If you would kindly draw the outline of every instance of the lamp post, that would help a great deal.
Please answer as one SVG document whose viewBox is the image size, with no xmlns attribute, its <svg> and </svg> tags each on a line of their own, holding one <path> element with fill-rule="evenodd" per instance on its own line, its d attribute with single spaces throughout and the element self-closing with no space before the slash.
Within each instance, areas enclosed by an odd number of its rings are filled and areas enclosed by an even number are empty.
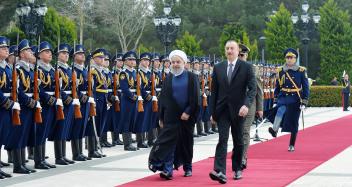
<svg viewBox="0 0 352 187">
<path fill-rule="evenodd" d="M 44 17 L 47 12 L 47 8 L 45 4 L 40 4 L 42 5 L 35 4 L 35 0 L 29 0 L 28 3 L 21 3 L 17 5 L 16 12 L 19 18 L 19 22 L 21 30 L 25 32 L 26 36 L 29 37 L 30 40 L 38 38 L 37 36 L 40 35 L 43 29 L 44 23 Z"/>
<path fill-rule="evenodd" d="M 303 29 L 303 33 L 301 36 L 301 41 L 304 46 L 305 56 L 304 56 L 306 68 L 308 69 L 309 64 L 308 55 L 308 46 L 310 39 L 308 35 L 309 35 L 308 27 L 310 23 L 313 23 L 318 24 L 320 20 L 320 15 L 317 13 L 312 14 L 308 12 L 309 8 L 309 5 L 307 0 L 304 0 L 304 1 L 301 7 L 302 9 L 302 13 L 300 16 L 296 13 L 293 13 L 291 17 L 293 24 L 298 25 L 299 21 L 302 23 Z M 313 22 L 311 21 L 312 19 L 313 21 Z"/>
<path fill-rule="evenodd" d="M 171 6 L 167 5 L 165 5 L 163 10 L 164 14 L 160 16 L 156 16 L 153 21 L 156 28 L 157 34 L 157 35 L 160 40 L 164 45 L 165 51 L 165 53 L 168 53 L 171 45 L 176 39 L 180 24 L 181 24 L 181 20 L 180 16 L 171 16 L 170 14 L 171 10 Z"/>
<path fill-rule="evenodd" d="M 265 63 L 265 41 L 266 37 L 265 36 L 261 36 L 259 39 L 260 44 L 261 48 L 261 59 L 262 63 Z"/>
</svg>

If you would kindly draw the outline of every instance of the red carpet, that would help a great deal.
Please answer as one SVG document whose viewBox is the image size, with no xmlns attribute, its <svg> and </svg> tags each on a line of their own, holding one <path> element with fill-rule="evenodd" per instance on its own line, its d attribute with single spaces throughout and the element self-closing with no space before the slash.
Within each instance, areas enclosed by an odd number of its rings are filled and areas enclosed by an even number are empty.
<svg viewBox="0 0 352 187">
<path fill-rule="evenodd" d="M 307 173 L 324 162 L 330 159 L 351 145 L 352 137 L 350 134 L 352 131 L 352 115 L 318 125 L 299 132 L 296 144 L 296 151 L 292 153 L 287 152 L 289 138 L 289 134 L 263 143 L 250 146 L 249 153 L 248 167 L 243 174 L 243 179 L 235 182 L 232 178 L 230 153 L 227 162 L 227 174 L 228 180 L 227 185 L 244 186 L 254 187 L 257 186 L 285 186 Z M 184 178 L 182 168 L 178 171 L 174 172 L 174 179 L 170 181 L 161 180 L 158 175 L 154 175 L 122 185 L 128 187 L 145 187 L 150 186 L 154 187 L 165 186 L 189 186 L 194 187 L 219 185 L 219 183 L 210 179 L 208 175 L 213 167 L 214 158 L 209 158 L 204 160 L 194 163 L 193 168 L 193 176 L 189 178 Z"/>
</svg>

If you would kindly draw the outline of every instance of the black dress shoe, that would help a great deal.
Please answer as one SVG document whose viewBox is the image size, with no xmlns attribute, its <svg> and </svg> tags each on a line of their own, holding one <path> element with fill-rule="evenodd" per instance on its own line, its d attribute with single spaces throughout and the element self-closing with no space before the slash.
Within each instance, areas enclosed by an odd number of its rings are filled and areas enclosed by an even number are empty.
<svg viewBox="0 0 352 187">
<path fill-rule="evenodd" d="M 70 164 L 74 164 L 75 162 L 65 157 L 63 157 L 63 160 L 67 161 L 66 162 Z"/>
<path fill-rule="evenodd" d="M 108 147 L 112 147 L 115 146 L 107 141 L 105 142 L 104 142 L 107 146 Z"/>
<path fill-rule="evenodd" d="M 148 148 L 148 145 L 144 143 L 140 143 L 142 144 L 137 144 L 137 147 L 140 148 Z"/>
<path fill-rule="evenodd" d="M 290 145 L 288 149 L 289 152 L 294 152 L 295 150 L 295 149 L 293 145 Z"/>
<path fill-rule="evenodd" d="M 194 133 L 193 137 L 201 137 L 199 135 L 195 134 Z"/>
<path fill-rule="evenodd" d="M 46 161 L 47 160 L 45 160 L 41 162 L 51 168 L 56 168 L 56 166 L 47 162 Z"/>
<path fill-rule="evenodd" d="M 270 126 L 268 130 L 269 132 L 273 137 L 277 137 L 277 132 L 271 127 Z"/>
<path fill-rule="evenodd" d="M 6 177 L 0 174 L 0 179 L 5 179 Z"/>
<path fill-rule="evenodd" d="M 91 160 L 91 158 L 83 154 L 80 155 L 85 158 L 87 160 Z"/>
<path fill-rule="evenodd" d="M 24 174 L 30 174 L 31 172 L 30 171 L 26 169 L 21 165 L 20 167 L 16 168 L 13 169 L 13 173 Z"/>
<path fill-rule="evenodd" d="M 207 134 L 203 132 L 199 133 L 200 136 L 207 136 L 209 134 Z"/>
<path fill-rule="evenodd" d="M 0 175 L 6 177 L 4 178 L 8 178 L 12 177 L 12 175 L 4 172 L 5 171 L 0 170 Z"/>
<path fill-rule="evenodd" d="M 226 175 L 225 175 L 221 172 L 219 172 L 213 171 L 209 173 L 209 175 L 212 180 L 217 181 L 222 184 L 226 184 L 227 182 L 227 180 Z"/>
<path fill-rule="evenodd" d="M 63 159 L 56 159 L 55 162 L 56 165 L 68 165 L 70 164 Z"/>
<path fill-rule="evenodd" d="M 100 155 L 102 156 L 100 157 L 106 157 L 106 155 L 102 153 L 96 152 Z"/>
<path fill-rule="evenodd" d="M 238 180 L 242 179 L 242 172 L 240 169 L 238 172 L 237 170 L 234 174 L 234 178 L 233 176 L 234 180 Z"/>
<path fill-rule="evenodd" d="M 192 171 L 187 171 L 184 173 L 184 177 L 188 177 L 192 176 Z"/>
<path fill-rule="evenodd" d="M 214 134 L 215 132 L 211 130 L 210 129 L 209 131 L 205 133 L 209 134 Z"/>
<path fill-rule="evenodd" d="M 116 145 L 123 145 L 123 142 L 122 141 L 118 139 L 119 140 L 115 140 L 114 143 Z"/>
<path fill-rule="evenodd" d="M 33 173 L 38 172 L 36 170 L 29 168 L 25 165 L 22 165 L 23 167 L 24 168 L 30 172 L 31 173 Z"/>
<path fill-rule="evenodd" d="M 8 163 L 6 163 L 2 161 L 0 161 L 0 165 L 2 165 L 4 167 L 10 166 L 10 164 Z"/>
<path fill-rule="evenodd" d="M 87 161 L 87 159 L 81 155 L 76 156 L 78 157 L 73 158 L 74 161 Z"/>
<path fill-rule="evenodd" d="M 94 151 L 94 152 L 90 154 L 89 152 L 88 157 L 93 158 L 102 158 L 102 154 L 101 156 L 98 152 Z"/>
<path fill-rule="evenodd" d="M 123 149 L 126 151 L 136 151 L 137 149 L 137 148 L 131 145 L 128 146 Z"/>
<path fill-rule="evenodd" d="M 216 128 L 215 128 L 211 130 L 215 133 L 218 133 L 218 129 Z"/>
<path fill-rule="evenodd" d="M 34 165 L 34 168 L 37 169 L 47 169 L 45 170 L 50 169 L 50 167 L 46 165 L 41 162 L 42 163 L 38 163 Z"/>
<path fill-rule="evenodd" d="M 167 180 L 172 180 L 172 175 L 167 172 L 164 172 L 164 171 L 160 173 L 160 178 L 163 178 Z"/>
</svg>

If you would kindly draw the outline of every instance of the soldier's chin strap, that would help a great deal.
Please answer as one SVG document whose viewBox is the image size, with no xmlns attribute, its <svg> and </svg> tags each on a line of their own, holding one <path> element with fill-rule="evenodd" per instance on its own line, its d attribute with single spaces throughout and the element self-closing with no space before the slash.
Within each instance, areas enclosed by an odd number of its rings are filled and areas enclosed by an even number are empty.
<svg viewBox="0 0 352 187">
<path fill-rule="evenodd" d="M 291 82 L 295 88 L 298 95 L 300 99 L 300 103 L 302 104 L 302 100 L 299 89 L 296 84 L 288 73 L 289 72 L 285 72 L 287 77 L 288 77 Z M 305 129 L 304 120 L 304 110 L 301 110 L 302 121 L 303 129 L 303 130 Z"/>
</svg>

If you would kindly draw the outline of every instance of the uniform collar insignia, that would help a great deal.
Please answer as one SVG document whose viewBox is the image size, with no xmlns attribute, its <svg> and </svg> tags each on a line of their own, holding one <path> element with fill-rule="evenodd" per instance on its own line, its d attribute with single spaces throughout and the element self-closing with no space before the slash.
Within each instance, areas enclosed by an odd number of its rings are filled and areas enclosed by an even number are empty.
<svg viewBox="0 0 352 187">
<path fill-rule="evenodd" d="M 7 67 L 7 62 L 4 60 L 0 62 L 0 67 L 4 69 L 5 69 L 6 65 Z"/>
<path fill-rule="evenodd" d="M 49 64 L 44 63 L 42 60 L 38 60 L 38 66 L 40 67 L 44 70 L 48 72 L 52 69 L 54 68 Z"/>
<path fill-rule="evenodd" d="M 296 65 L 289 67 L 289 65 L 288 67 L 286 63 L 283 67 L 283 69 L 285 72 L 291 69 L 291 70 L 296 71 L 299 69 L 299 66 L 295 64 Z"/>
<path fill-rule="evenodd" d="M 60 61 L 58 61 L 58 66 L 66 70 L 69 68 L 68 64 L 64 63 Z"/>
<path fill-rule="evenodd" d="M 84 70 L 84 65 L 81 65 L 76 63 L 75 62 L 74 67 L 82 71 Z"/>
<path fill-rule="evenodd" d="M 22 60 L 21 59 L 18 63 L 19 67 L 22 67 L 25 71 L 29 72 L 30 70 L 30 68 L 29 63 L 26 62 Z"/>
</svg>

